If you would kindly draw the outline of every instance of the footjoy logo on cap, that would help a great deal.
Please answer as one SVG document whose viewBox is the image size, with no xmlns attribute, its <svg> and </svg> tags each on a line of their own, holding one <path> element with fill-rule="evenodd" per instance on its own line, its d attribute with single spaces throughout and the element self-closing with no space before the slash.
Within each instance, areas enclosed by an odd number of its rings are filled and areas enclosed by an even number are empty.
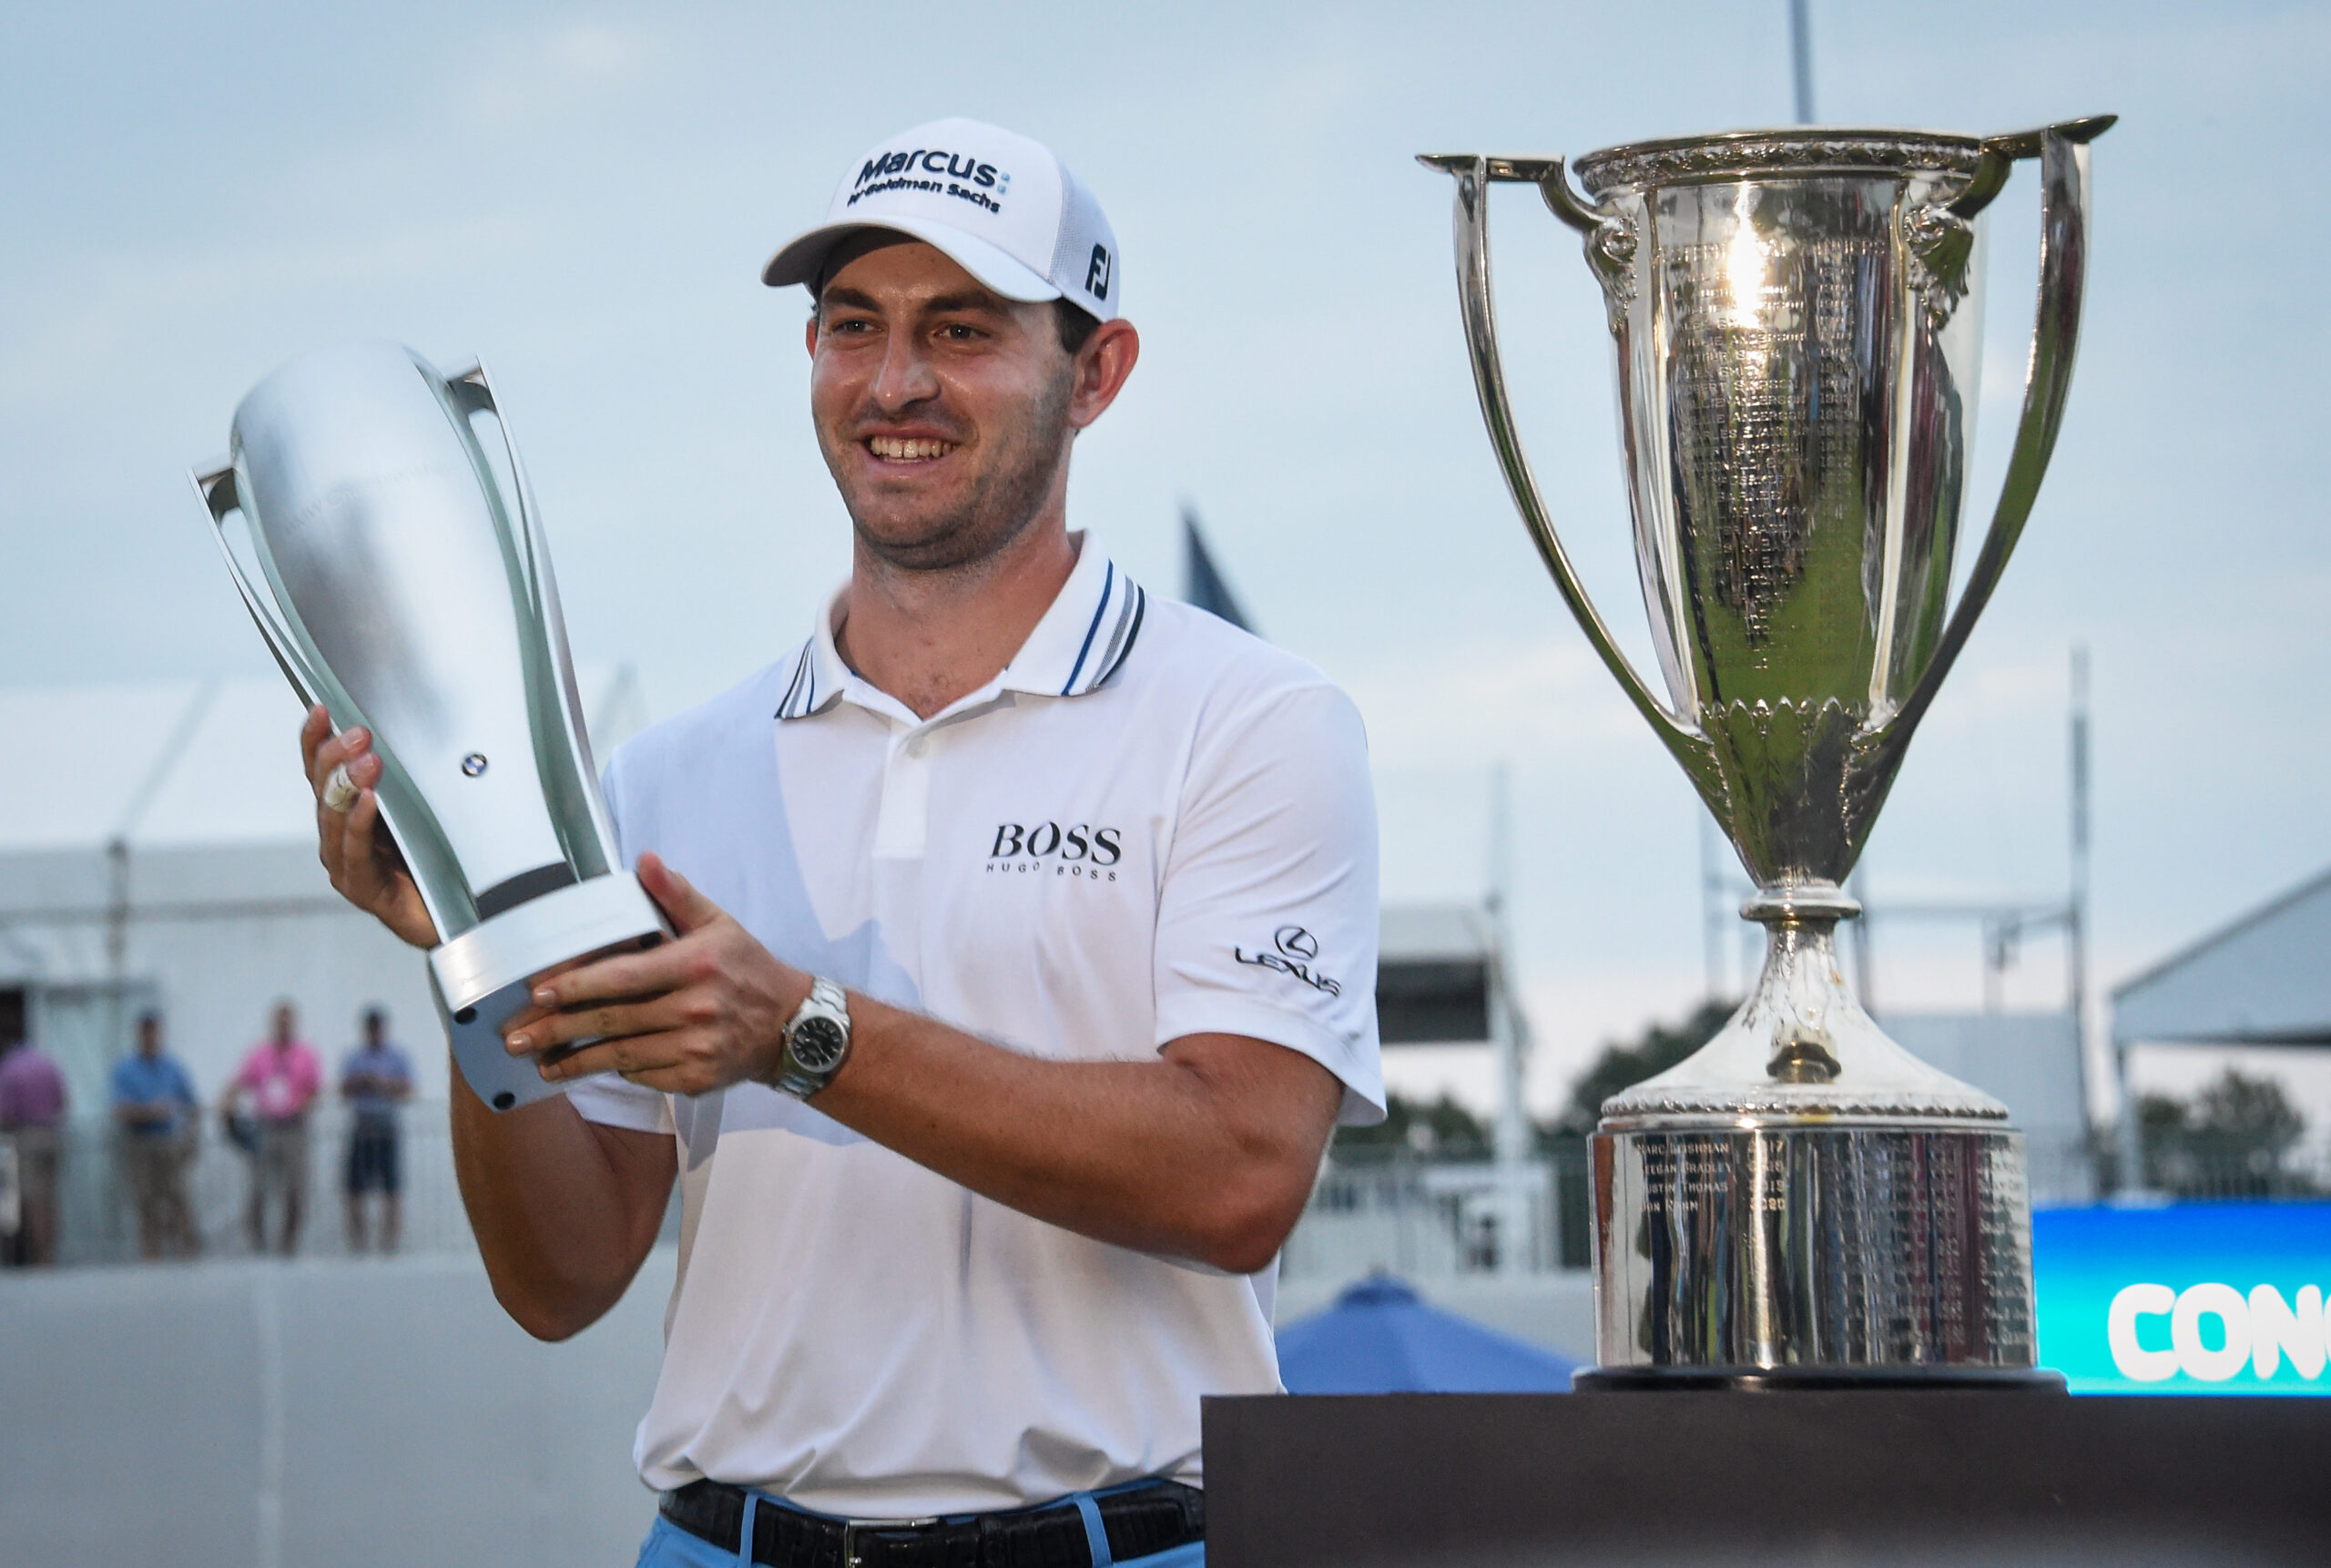
<svg viewBox="0 0 2331 1568">
<path fill-rule="evenodd" d="M 917 149 L 879 153 L 868 158 L 860 171 L 845 206 L 853 206 L 863 198 L 888 191 L 921 190 L 954 196 L 1001 214 L 1000 199 L 1008 192 L 1012 176 L 992 163 L 943 149 Z"/>
</svg>

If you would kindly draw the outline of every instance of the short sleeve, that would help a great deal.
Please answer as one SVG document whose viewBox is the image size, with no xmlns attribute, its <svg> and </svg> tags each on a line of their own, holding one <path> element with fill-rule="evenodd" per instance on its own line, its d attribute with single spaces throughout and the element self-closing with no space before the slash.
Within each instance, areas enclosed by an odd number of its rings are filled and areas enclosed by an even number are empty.
<svg viewBox="0 0 2331 1568">
<path fill-rule="evenodd" d="M 566 1092 L 569 1099 L 585 1121 L 638 1131 L 670 1133 L 674 1131 L 667 1097 L 663 1093 L 636 1084 L 609 1072 L 577 1080 Z"/>
<path fill-rule="evenodd" d="M 1383 1119 L 1384 1101 L 1374 996 L 1379 931 L 1377 840 L 1373 795 L 1361 719 L 1349 697 L 1318 679 L 1266 693 L 1222 720 L 1200 726 L 1161 887 L 1155 962 L 1158 1044 L 1201 1032 L 1232 1033 L 1269 1041 L 1316 1059 L 1345 1085 L 1339 1121 L 1365 1125 Z"/>
</svg>

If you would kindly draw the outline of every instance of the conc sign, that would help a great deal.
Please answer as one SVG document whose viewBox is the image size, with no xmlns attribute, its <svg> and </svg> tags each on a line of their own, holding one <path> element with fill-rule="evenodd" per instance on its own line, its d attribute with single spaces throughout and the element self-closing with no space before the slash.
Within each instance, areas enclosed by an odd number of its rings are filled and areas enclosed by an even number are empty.
<svg viewBox="0 0 2331 1568">
<path fill-rule="evenodd" d="M 2127 1286 L 2113 1297 L 2108 1314 L 2107 1339 L 2114 1365 L 2122 1376 L 2140 1382 L 2158 1382 L 2182 1374 L 2204 1382 L 2224 1382 L 2249 1366 L 2262 1381 L 2277 1376 L 2285 1357 L 2294 1371 L 2309 1381 L 2321 1378 L 2326 1363 L 2326 1329 L 2323 1291 L 2312 1284 L 2298 1288 L 2295 1304 L 2273 1285 L 2260 1284 L 2244 1293 L 2224 1283 L 2204 1282 L 2177 1291 L 2163 1284 L 2143 1283 Z M 2149 1335 L 2144 1319 L 2167 1319 Z M 2167 1344 L 2152 1349 L 2147 1339 L 2165 1339 Z"/>
<path fill-rule="evenodd" d="M 2041 1364 L 2061 1370 L 2075 1392 L 2331 1394 L 2326 1365 L 2331 1340 L 2325 1287 L 2331 1284 L 2331 1204 L 2259 1203 L 2043 1211 L 2034 1217 L 2034 1265 Z"/>
</svg>

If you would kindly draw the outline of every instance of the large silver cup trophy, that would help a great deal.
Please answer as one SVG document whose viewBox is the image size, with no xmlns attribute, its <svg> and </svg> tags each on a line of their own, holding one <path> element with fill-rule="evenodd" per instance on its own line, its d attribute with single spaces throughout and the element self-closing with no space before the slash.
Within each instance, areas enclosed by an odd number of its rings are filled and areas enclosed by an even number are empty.
<svg viewBox="0 0 2331 1568">
<path fill-rule="evenodd" d="M 620 863 L 593 763 L 545 540 L 515 449 L 482 366 L 446 379 L 412 351 L 390 343 L 363 343 L 307 355 L 275 371 L 243 400 L 233 417 L 229 464 L 194 476 L 238 590 L 284 673 L 304 701 L 327 705 L 335 730 L 366 726 L 385 766 L 376 796 L 441 937 L 428 959 L 433 991 L 463 1077 L 483 1101 L 500 1111 L 554 1092 L 529 1061 L 506 1054 L 500 1028 L 526 1003 L 526 978 L 575 957 L 658 941 L 666 930 L 655 904 Z M 506 472 L 497 474 L 473 422 L 485 413 L 499 426 Z M 239 514 L 253 579 L 229 526 Z"/>
<path fill-rule="evenodd" d="M 1462 315 L 1481 408 L 1512 496 L 1564 598 L 1598 654 L 1689 776 L 1758 886 L 1742 914 L 1767 927 L 1767 957 L 1756 990 L 1710 1044 L 1681 1064 L 1605 1102 L 1593 1143 L 1598 1365 L 1583 1386 L 1715 1387 L 1894 1383 L 2061 1387 L 2037 1366 L 2023 1143 L 2000 1103 L 1920 1062 L 1886 1036 L 1847 992 L 1833 950 L 1834 926 L 1859 908 L 1842 890 L 1919 724 L 1976 622 L 2029 515 L 2059 429 L 2073 361 L 2087 250 L 2088 143 L 2112 123 L 2108 116 L 1991 139 L 1906 131 L 1786 130 L 1650 142 L 1581 157 L 1573 190 L 1561 158 L 1426 156 L 1456 179 L 1455 238 Z M 1609 308 L 1640 577 L 1669 702 L 1662 702 L 1617 647 L 1573 570 L 1523 453 L 1504 387 L 1489 275 L 1489 187 L 1532 183 L 1556 218 L 1579 231 Z M 2038 310 L 2022 411 L 2002 495 L 1955 611 L 1948 601 L 1980 382 L 1982 214 L 2020 159 L 2040 160 L 2043 214 Z"/>
</svg>

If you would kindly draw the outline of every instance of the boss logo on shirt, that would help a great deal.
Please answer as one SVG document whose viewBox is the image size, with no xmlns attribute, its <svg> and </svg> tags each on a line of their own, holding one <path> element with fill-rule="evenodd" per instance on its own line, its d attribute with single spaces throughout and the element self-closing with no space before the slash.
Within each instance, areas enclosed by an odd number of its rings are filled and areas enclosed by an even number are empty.
<svg viewBox="0 0 2331 1568">
<path fill-rule="evenodd" d="M 1238 962 L 1271 969 L 1289 975 L 1329 996 L 1340 995 L 1341 983 L 1314 972 L 1311 966 L 1318 955 L 1318 942 L 1315 935 L 1298 924 L 1279 927 L 1274 934 L 1274 950 L 1251 953 L 1234 944 L 1234 957 Z"/>
<path fill-rule="evenodd" d="M 1083 823 L 1065 826 L 1049 821 L 1031 825 L 999 823 L 988 856 L 988 871 L 1027 874 L 1049 870 L 1054 875 L 1115 882 L 1118 875 L 1113 868 L 1122 860 L 1121 830 L 1112 827 L 1095 827 Z"/>
</svg>

